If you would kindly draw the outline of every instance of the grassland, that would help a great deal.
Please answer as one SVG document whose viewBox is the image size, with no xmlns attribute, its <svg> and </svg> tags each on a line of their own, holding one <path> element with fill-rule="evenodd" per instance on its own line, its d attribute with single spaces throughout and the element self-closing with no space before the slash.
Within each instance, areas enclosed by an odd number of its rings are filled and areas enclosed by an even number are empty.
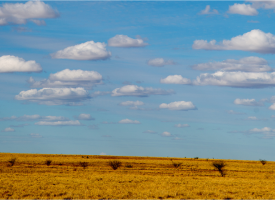
<svg viewBox="0 0 275 200">
<path fill-rule="evenodd" d="M 225 170 L 226 174 L 224 178 L 212 165 L 213 159 L 176 158 L 172 158 L 154 157 L 130 157 L 108 156 L 57 155 L 35 154 L 18 154 L 0 153 L 0 198 L 11 199 L 109 199 L 167 199 L 171 198 L 200 199 L 227 199 L 231 198 L 238 199 L 275 199 L 275 162 L 268 162 L 264 165 L 257 161 L 223 160 L 226 164 Z M 114 171 L 107 163 L 114 160 L 122 161 L 122 166 Z M 13 167 L 8 161 L 13 158 L 17 158 Z M 88 163 L 88 167 L 83 168 L 79 162 L 84 162 Z M 173 166 L 172 162 L 182 164 L 177 168 Z M 52 161 L 48 167 L 46 164 L 46 160 Z"/>
</svg>

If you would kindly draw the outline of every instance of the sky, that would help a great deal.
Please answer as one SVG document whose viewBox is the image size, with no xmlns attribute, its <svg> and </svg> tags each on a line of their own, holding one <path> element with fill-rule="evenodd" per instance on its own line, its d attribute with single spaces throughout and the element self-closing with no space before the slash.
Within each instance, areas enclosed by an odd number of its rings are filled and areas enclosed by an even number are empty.
<svg viewBox="0 0 275 200">
<path fill-rule="evenodd" d="M 275 2 L 237 1 L 118 1 L 111 2 L 79 1 L 34 1 L 24 2 L 9 1 L 0 3 L 0 152 L 25 153 L 103 155 L 138 156 L 183 157 L 252 160 L 265 159 L 274 161 L 275 115 L 275 58 L 275 30 L 274 23 Z"/>
</svg>

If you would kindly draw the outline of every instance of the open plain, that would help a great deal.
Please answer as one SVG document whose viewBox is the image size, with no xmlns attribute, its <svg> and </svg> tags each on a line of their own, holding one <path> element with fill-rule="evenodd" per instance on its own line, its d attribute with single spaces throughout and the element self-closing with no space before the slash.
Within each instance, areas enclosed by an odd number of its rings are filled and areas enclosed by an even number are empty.
<svg viewBox="0 0 275 200">
<path fill-rule="evenodd" d="M 11 199 L 109 199 L 168 199 L 172 198 L 199 199 L 228 199 L 232 198 L 237 199 L 268 199 L 275 198 L 275 162 L 268 162 L 264 165 L 259 161 L 224 160 L 226 176 L 222 177 L 218 170 L 215 169 L 212 164 L 215 159 L 192 158 L 145 157 L 107 156 L 81 155 L 26 154 L 22 154 L 0 153 L 0 198 Z M 109 165 L 109 161 L 119 161 L 122 165 L 115 170 Z"/>
</svg>

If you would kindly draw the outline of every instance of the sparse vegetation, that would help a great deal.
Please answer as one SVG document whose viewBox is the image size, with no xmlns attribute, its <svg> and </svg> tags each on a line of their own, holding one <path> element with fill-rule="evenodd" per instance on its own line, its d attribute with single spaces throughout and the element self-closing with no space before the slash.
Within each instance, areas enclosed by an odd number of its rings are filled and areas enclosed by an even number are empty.
<svg viewBox="0 0 275 200">
<path fill-rule="evenodd" d="M 45 163 L 48 167 L 52 162 L 52 160 L 49 159 L 45 161 Z"/>
<path fill-rule="evenodd" d="M 128 168 L 133 168 L 133 165 L 129 164 L 126 164 L 125 167 Z"/>
<path fill-rule="evenodd" d="M 183 164 L 178 162 L 176 162 L 178 163 L 174 162 L 173 161 L 171 158 L 172 165 L 176 168 L 178 168 Z"/>
<path fill-rule="evenodd" d="M 258 161 L 260 161 L 262 165 L 264 165 L 268 162 L 265 160 L 261 159 Z"/>
<path fill-rule="evenodd" d="M 80 166 L 84 168 L 84 170 L 87 166 L 88 168 L 89 163 L 87 162 L 79 162 Z"/>
<path fill-rule="evenodd" d="M 199 159 L 199 157 L 194 157 L 194 159 Z"/>
<path fill-rule="evenodd" d="M 222 177 L 226 176 L 225 175 L 225 172 L 224 168 L 226 165 L 224 161 L 220 160 L 216 161 L 214 161 L 212 162 L 212 166 L 219 171 Z"/>
<path fill-rule="evenodd" d="M 12 159 L 8 160 L 9 164 L 9 166 L 13 166 L 15 164 L 16 160 L 16 158 L 10 158 Z"/>
<path fill-rule="evenodd" d="M 115 160 L 114 161 L 110 161 L 109 160 L 108 165 L 112 167 L 112 169 L 116 170 L 117 169 L 123 164 L 119 161 Z"/>
</svg>

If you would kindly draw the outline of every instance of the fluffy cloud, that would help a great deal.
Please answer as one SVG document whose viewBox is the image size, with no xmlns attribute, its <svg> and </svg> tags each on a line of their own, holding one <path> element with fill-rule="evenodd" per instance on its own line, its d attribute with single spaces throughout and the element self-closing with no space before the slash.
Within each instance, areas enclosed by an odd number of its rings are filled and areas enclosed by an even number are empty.
<svg viewBox="0 0 275 200">
<path fill-rule="evenodd" d="M 135 39 L 131 38 L 126 35 L 116 35 L 115 37 L 111 38 L 108 40 L 108 44 L 109 46 L 118 47 L 143 47 L 148 45 L 148 43 L 145 43 L 143 39 L 139 38 Z"/>
<path fill-rule="evenodd" d="M 82 124 L 77 120 L 74 121 L 72 120 L 69 121 L 52 121 L 54 122 L 46 121 L 40 121 L 35 123 L 35 125 L 39 125 L 52 126 L 78 126 Z"/>
<path fill-rule="evenodd" d="M 275 103 L 274 103 L 268 108 L 271 110 L 275 110 Z"/>
<path fill-rule="evenodd" d="M 81 105 L 81 103 L 80 102 L 91 98 L 88 93 L 84 88 L 44 88 L 39 90 L 35 89 L 28 90 L 26 91 L 22 91 L 17 95 L 15 97 L 16 100 L 25 100 L 27 101 L 36 102 L 40 104 L 53 105 Z"/>
<path fill-rule="evenodd" d="M 182 101 L 178 101 L 176 102 L 172 102 L 168 104 L 164 103 L 160 104 L 159 108 L 164 108 L 164 109 L 166 108 L 170 110 L 184 110 L 182 111 L 192 110 L 196 109 L 195 105 L 190 101 L 188 102 Z"/>
<path fill-rule="evenodd" d="M 216 40 L 213 40 L 208 43 L 206 40 L 195 40 L 193 44 L 193 49 L 217 50 L 238 50 L 247 51 L 265 54 L 274 54 L 275 52 L 275 37 L 273 34 L 269 33 L 265 33 L 259 29 L 255 29 L 242 35 L 241 35 L 231 38 L 231 40 L 224 40 L 218 44 L 216 44 Z"/>
<path fill-rule="evenodd" d="M 165 133 L 164 131 L 161 135 L 165 137 L 169 137 L 172 136 L 170 132 L 165 131 Z"/>
<path fill-rule="evenodd" d="M 210 5 L 207 5 L 205 9 L 200 12 L 199 14 L 203 15 L 206 14 L 219 14 L 219 12 L 215 9 L 214 8 L 211 12 L 210 9 Z"/>
<path fill-rule="evenodd" d="M 247 15 L 252 16 L 258 15 L 258 11 L 253 7 L 251 6 L 253 5 L 247 4 L 243 4 L 235 3 L 234 5 L 230 6 L 229 7 L 228 13 L 233 14 Z"/>
<path fill-rule="evenodd" d="M 234 104 L 238 105 L 251 106 L 263 106 L 263 103 L 262 102 L 258 102 L 254 99 L 240 99 L 238 98 L 234 100 Z"/>
<path fill-rule="evenodd" d="M 14 132 L 15 130 L 9 127 L 7 129 L 6 127 L 3 131 L 2 129 L 2 132 Z"/>
<path fill-rule="evenodd" d="M 124 101 L 126 102 L 122 102 L 118 105 L 125 106 L 138 106 L 143 105 L 145 104 L 141 101 Z"/>
<path fill-rule="evenodd" d="M 238 112 L 236 111 L 231 110 L 227 111 L 228 114 L 239 115 L 244 115 L 245 113 Z"/>
<path fill-rule="evenodd" d="M 41 81 L 36 81 L 31 77 L 28 81 L 31 85 L 31 87 L 39 88 L 48 87 L 52 88 L 59 87 L 83 87 L 91 89 L 90 88 L 94 85 L 103 83 L 102 82 L 102 75 L 95 71 L 91 71 L 75 70 L 66 69 L 61 71 L 54 74 L 50 74 L 49 78 Z"/>
<path fill-rule="evenodd" d="M 192 83 L 190 79 L 184 78 L 180 75 L 170 75 L 165 78 L 160 80 L 160 83 L 169 84 L 190 84 Z"/>
<path fill-rule="evenodd" d="M 145 133 L 156 134 L 158 132 L 150 130 L 147 130 L 142 133 Z"/>
<path fill-rule="evenodd" d="M 54 18 L 59 17 L 59 14 L 57 10 L 54 10 L 48 5 L 43 2 L 39 1 L 30 1 L 25 3 L 16 3 L 14 4 L 10 3 L 6 3 L 1 7 L 0 8 L 0 25 L 15 24 L 24 24 L 29 20 L 36 20 L 37 23 L 37 18 Z"/>
<path fill-rule="evenodd" d="M 254 116 L 250 116 L 246 119 L 251 120 L 258 120 L 258 118 Z"/>
<path fill-rule="evenodd" d="M 273 1 L 248 1 L 252 3 L 252 7 L 257 9 L 261 8 L 266 9 L 275 9 L 275 2 Z"/>
<path fill-rule="evenodd" d="M 165 60 L 162 58 L 154 58 L 156 59 L 152 59 L 147 62 L 148 65 L 158 67 L 162 67 L 166 65 L 175 65 L 176 63 L 174 61 L 170 60 Z"/>
<path fill-rule="evenodd" d="M 123 119 L 118 122 L 121 124 L 140 124 L 140 122 L 136 120 L 124 119 Z"/>
<path fill-rule="evenodd" d="M 111 56 L 111 52 L 106 50 L 106 45 L 107 44 L 98 42 L 96 43 L 93 41 L 90 41 L 83 43 L 73 46 L 68 47 L 55 53 L 51 54 L 51 57 L 57 59 L 64 59 L 83 60 L 104 60 L 110 57 Z"/>
<path fill-rule="evenodd" d="M 275 129 L 271 129 L 270 127 L 265 127 L 261 129 L 256 128 L 249 130 L 248 133 L 253 134 L 262 134 L 264 139 L 265 138 L 267 139 L 275 137 Z"/>
<path fill-rule="evenodd" d="M 260 73 L 246 72 L 229 72 L 219 71 L 212 74 L 206 73 L 202 74 L 195 79 L 197 80 L 192 81 L 193 86 L 194 85 L 210 85 L 223 86 L 234 87 L 253 88 L 274 87 L 275 85 L 275 72 L 270 73 L 264 72 Z"/>
<path fill-rule="evenodd" d="M 175 127 L 182 128 L 187 127 L 191 127 L 187 124 L 176 124 Z"/>
<path fill-rule="evenodd" d="M 274 70 L 270 67 L 265 59 L 253 56 L 249 57 L 241 58 L 240 60 L 228 59 L 221 62 L 215 62 L 203 63 L 195 65 L 192 66 L 193 69 L 198 70 L 216 70 L 231 71 L 235 71 L 254 72 L 263 72 L 272 71 Z"/>
<path fill-rule="evenodd" d="M 22 58 L 10 55 L 5 55 L 0 57 L 0 73 L 15 72 L 41 72 L 42 70 L 41 66 L 33 60 L 27 61 L 26 61 Z"/>
<path fill-rule="evenodd" d="M 134 85 L 127 85 L 120 88 L 117 88 L 113 90 L 111 95 L 114 96 L 133 96 L 146 97 L 150 95 L 165 95 L 172 94 L 175 92 L 172 90 L 166 90 L 149 88 L 144 88 L 140 86 Z"/>
<path fill-rule="evenodd" d="M 80 115 L 76 117 L 76 119 L 81 120 L 94 120 L 93 116 L 92 118 L 90 114 L 85 114 L 84 113 L 80 114 Z"/>
</svg>

